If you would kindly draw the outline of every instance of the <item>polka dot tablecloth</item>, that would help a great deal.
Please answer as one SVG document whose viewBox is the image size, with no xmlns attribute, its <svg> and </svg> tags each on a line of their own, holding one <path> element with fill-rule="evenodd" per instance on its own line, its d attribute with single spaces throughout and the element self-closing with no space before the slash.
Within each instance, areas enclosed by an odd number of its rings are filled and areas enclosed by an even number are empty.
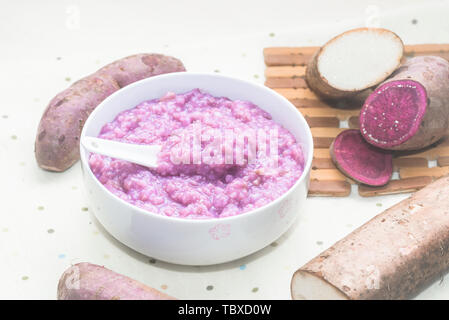
<svg viewBox="0 0 449 320">
<path fill-rule="evenodd" d="M 261 251 L 237 261 L 214 266 L 190 267 L 168 264 L 140 254 L 126 247 L 111 237 L 92 215 L 84 192 L 79 163 L 65 173 L 52 173 L 38 169 L 34 157 L 34 139 L 39 119 L 49 100 L 57 93 L 81 77 L 116 59 L 138 52 L 159 52 L 179 57 L 189 70 L 199 72 L 217 72 L 261 83 L 264 81 L 262 48 L 269 46 L 319 45 L 335 34 L 350 28 L 376 23 L 397 32 L 406 43 L 440 42 L 449 43 L 449 5 L 447 1 L 345 1 L 345 5 L 334 1 L 208 1 L 204 0 L 160 2 L 142 1 L 43 1 L 17 1 L 4 3 L 0 12 L 0 36 L 2 47 L 0 53 L 1 87 L 0 118 L 0 191 L 2 208 L 0 215 L 0 299 L 55 299 L 58 280 L 62 272 L 72 264 L 85 261 L 103 265 L 176 297 L 190 299 L 290 299 L 289 287 L 292 274 L 297 268 L 372 217 L 408 195 L 401 195 L 362 199 L 354 191 L 349 198 L 310 198 L 293 227 L 282 237 Z M 418 298 L 449 299 L 449 283 L 442 278 L 420 294 Z"/>
</svg>

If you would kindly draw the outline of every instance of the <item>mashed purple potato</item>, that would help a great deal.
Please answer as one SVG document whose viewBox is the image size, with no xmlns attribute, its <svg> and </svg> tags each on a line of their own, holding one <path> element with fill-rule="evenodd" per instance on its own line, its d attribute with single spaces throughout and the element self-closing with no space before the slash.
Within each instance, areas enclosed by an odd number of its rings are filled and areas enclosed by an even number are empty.
<svg viewBox="0 0 449 320">
<path fill-rule="evenodd" d="M 122 112 L 111 122 L 106 124 L 101 130 L 99 138 L 138 144 L 157 144 L 163 146 L 159 159 L 159 167 L 151 169 L 135 164 L 91 153 L 89 161 L 91 169 L 100 182 L 115 195 L 132 204 L 154 213 L 169 216 L 191 218 L 216 218 L 237 215 L 262 206 L 276 199 L 293 186 L 303 172 L 304 160 L 301 147 L 290 132 L 272 120 L 269 114 L 250 102 L 237 100 L 233 101 L 224 97 L 214 97 L 197 89 L 181 94 L 169 93 L 162 98 L 143 102 L 134 108 Z M 277 145 L 275 150 L 270 144 L 265 153 L 276 150 L 276 162 L 272 162 L 272 157 L 261 157 L 249 158 L 253 154 L 249 140 L 245 140 L 243 147 L 234 141 L 221 144 L 209 154 L 215 156 L 230 151 L 232 162 L 210 162 L 203 161 L 199 164 L 188 162 L 174 163 L 172 159 L 179 160 L 172 151 L 178 146 L 191 147 L 189 139 L 187 145 L 181 143 L 181 136 L 192 133 L 214 136 L 209 142 L 214 141 L 217 133 L 224 133 L 230 130 L 237 136 L 253 130 L 276 131 Z M 243 156 L 243 162 L 238 162 L 236 156 L 239 151 Z M 201 145 L 200 149 L 204 151 L 208 144 L 207 138 Z M 193 161 L 193 151 L 189 151 L 186 160 Z M 269 142 L 268 134 L 261 141 Z M 255 150 L 258 154 L 262 151 L 258 145 Z"/>
</svg>

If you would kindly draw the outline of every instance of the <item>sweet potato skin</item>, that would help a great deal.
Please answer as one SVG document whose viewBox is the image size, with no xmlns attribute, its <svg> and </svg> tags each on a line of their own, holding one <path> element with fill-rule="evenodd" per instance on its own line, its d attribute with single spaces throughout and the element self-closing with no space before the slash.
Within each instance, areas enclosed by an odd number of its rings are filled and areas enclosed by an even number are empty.
<svg viewBox="0 0 449 320">
<path fill-rule="evenodd" d="M 58 300 L 173 300 L 176 299 L 156 290 L 128 277 L 122 275 L 98 265 L 87 263 L 79 263 L 72 266 L 65 271 L 61 277 L 58 284 L 57 296 Z"/>
<path fill-rule="evenodd" d="M 418 82 L 426 89 L 427 97 L 427 108 L 418 130 L 410 139 L 396 146 L 387 148 L 391 150 L 418 150 L 428 146 L 438 141 L 446 134 L 449 127 L 449 62 L 442 58 L 435 56 L 419 56 L 409 60 L 393 73 L 391 77 L 381 85 L 388 82 L 400 80 L 412 80 Z"/>
<path fill-rule="evenodd" d="M 120 88 L 142 79 L 162 74 L 174 72 L 185 71 L 185 68 L 181 62 L 175 58 L 158 54 L 139 54 L 123 58 L 105 66 L 98 71 L 99 74 L 105 74 L 111 76 L 116 81 Z"/>
<path fill-rule="evenodd" d="M 149 77 L 165 73 L 181 71 L 186 71 L 183 65 L 178 59 L 158 54 L 137 54 L 119 60 L 107 65 L 96 72 L 74 83 L 68 88 L 57 95 L 50 101 L 39 123 L 35 144 L 35 155 L 38 165 L 43 169 L 60 172 L 70 168 L 79 158 L 79 138 L 85 121 L 92 111 L 107 97 L 122 87 L 139 80 Z"/>
<path fill-rule="evenodd" d="M 119 89 L 117 82 L 113 78 L 105 76 L 93 75 L 76 82 L 70 87 L 62 92 L 52 99 L 42 117 L 39 126 L 35 144 L 35 154 L 37 162 L 41 168 L 52 171 L 64 171 L 75 163 L 79 158 L 79 138 L 85 121 L 90 114 L 98 104 L 115 91 Z"/>
<path fill-rule="evenodd" d="M 408 198 L 383 212 L 313 259 L 301 268 L 293 275 L 292 284 L 295 277 L 304 274 L 314 275 L 336 288 L 348 299 L 402 299 L 409 298 L 445 272 L 449 267 L 449 189 L 449 177 L 446 176 L 432 183 Z"/>
</svg>

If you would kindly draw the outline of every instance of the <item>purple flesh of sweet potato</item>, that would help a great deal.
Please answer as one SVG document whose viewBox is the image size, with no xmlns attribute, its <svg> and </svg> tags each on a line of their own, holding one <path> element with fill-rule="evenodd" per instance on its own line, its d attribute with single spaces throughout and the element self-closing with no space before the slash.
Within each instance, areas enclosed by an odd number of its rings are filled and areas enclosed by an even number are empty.
<svg viewBox="0 0 449 320">
<path fill-rule="evenodd" d="M 375 147 L 367 143 L 363 138 L 359 130 L 353 129 L 343 131 L 337 136 L 331 146 L 330 150 L 333 161 L 338 168 L 346 175 L 360 183 L 375 186 L 385 185 L 390 179 L 393 171 L 392 154 L 384 150 Z"/>
<path fill-rule="evenodd" d="M 366 140 L 377 147 L 386 148 L 397 146 L 411 138 L 419 129 L 420 124 L 427 108 L 427 94 L 425 88 L 418 82 L 411 80 L 399 80 L 385 83 L 377 89 L 375 93 L 369 96 L 366 101 L 364 109 L 360 116 L 361 130 Z M 402 109 L 396 106 L 404 106 Z"/>
</svg>

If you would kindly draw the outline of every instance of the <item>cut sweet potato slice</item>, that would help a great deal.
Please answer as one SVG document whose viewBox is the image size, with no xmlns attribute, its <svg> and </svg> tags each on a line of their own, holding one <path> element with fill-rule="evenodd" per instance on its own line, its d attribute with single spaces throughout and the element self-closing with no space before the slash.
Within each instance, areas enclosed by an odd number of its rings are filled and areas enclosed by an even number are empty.
<svg viewBox="0 0 449 320">
<path fill-rule="evenodd" d="M 342 132 L 337 136 L 331 146 L 330 151 L 332 159 L 336 166 L 346 175 L 360 183 L 372 186 L 381 186 L 386 184 L 391 178 L 393 170 L 393 166 L 392 153 L 375 147 L 367 143 L 363 138 L 359 130 L 354 129 L 350 129 Z"/>
</svg>

